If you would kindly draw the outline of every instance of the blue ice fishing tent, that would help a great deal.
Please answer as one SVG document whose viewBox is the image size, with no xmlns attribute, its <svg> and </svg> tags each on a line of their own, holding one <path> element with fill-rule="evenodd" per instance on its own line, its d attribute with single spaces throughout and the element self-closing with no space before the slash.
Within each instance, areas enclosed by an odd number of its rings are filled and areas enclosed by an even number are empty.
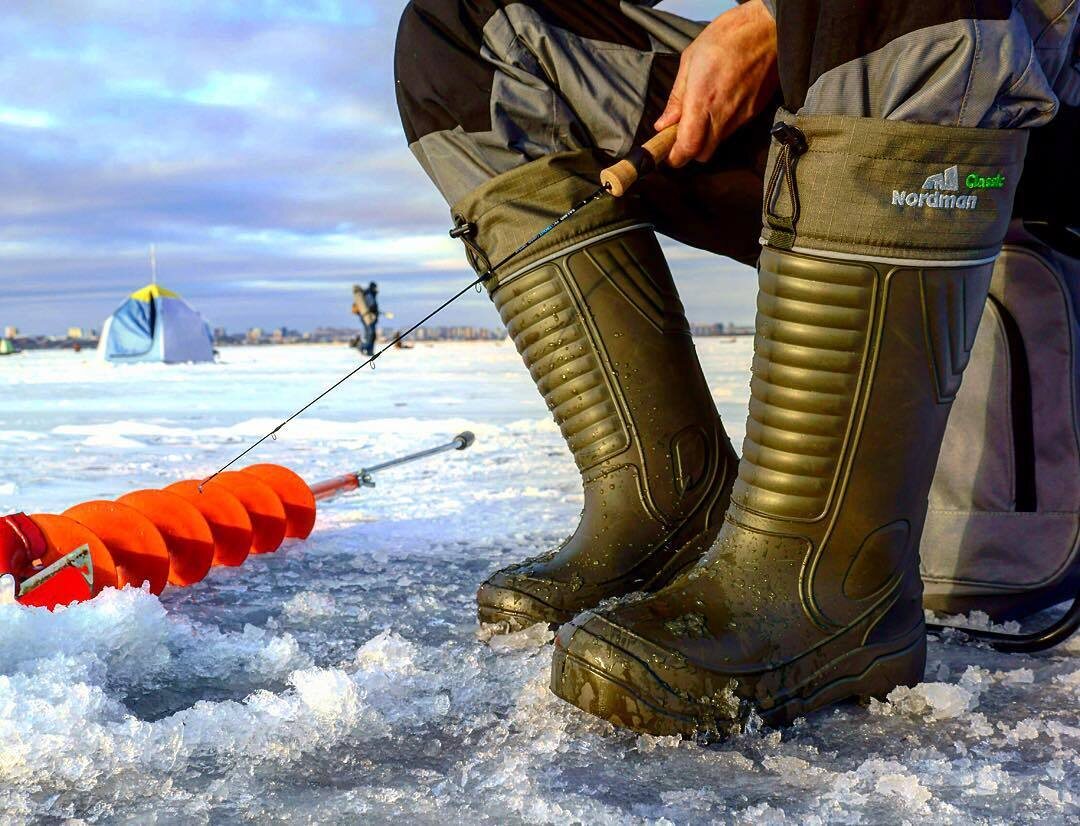
<svg viewBox="0 0 1080 826">
<path fill-rule="evenodd" d="M 162 362 L 166 363 L 207 362 L 213 360 L 213 342 L 212 335 L 204 319 L 175 292 L 153 284 L 132 294 L 105 323 L 98 349 L 99 354 L 106 360 L 112 362 Z"/>
</svg>

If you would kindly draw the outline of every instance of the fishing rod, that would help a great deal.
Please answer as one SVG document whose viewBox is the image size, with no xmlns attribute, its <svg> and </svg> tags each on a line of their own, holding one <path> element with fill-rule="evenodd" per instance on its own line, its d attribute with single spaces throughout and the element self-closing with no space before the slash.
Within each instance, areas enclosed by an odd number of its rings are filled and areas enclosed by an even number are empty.
<svg viewBox="0 0 1080 826">
<path fill-rule="evenodd" d="M 655 170 L 667 159 L 676 142 L 678 126 L 674 125 L 664 130 L 601 173 L 601 186 L 594 192 L 573 205 L 569 210 L 496 263 L 488 265 L 483 273 L 406 330 L 398 334 L 379 350 L 244 450 L 210 476 L 201 481 L 200 488 L 227 470 L 268 440 L 275 440 L 282 429 L 367 367 L 375 368 L 375 362 L 384 354 L 471 290 L 479 287 L 493 277 L 495 272 L 519 256 L 558 227 L 594 202 L 605 197 L 622 197 L 639 179 Z M 467 224 L 462 224 L 449 231 L 452 238 L 465 241 L 469 249 L 479 249 L 467 239 L 473 228 Z"/>
</svg>

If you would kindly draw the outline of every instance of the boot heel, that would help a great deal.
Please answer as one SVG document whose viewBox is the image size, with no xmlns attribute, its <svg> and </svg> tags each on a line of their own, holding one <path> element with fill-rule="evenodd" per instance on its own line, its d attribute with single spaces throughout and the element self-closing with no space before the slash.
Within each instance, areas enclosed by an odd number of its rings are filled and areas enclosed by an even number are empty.
<svg viewBox="0 0 1080 826">
<path fill-rule="evenodd" d="M 924 635 L 905 649 L 879 658 L 865 671 L 859 682 L 858 698 L 866 702 L 870 698 L 882 700 L 894 689 L 899 686 L 915 687 L 924 680 L 926 657 L 926 641 Z"/>
</svg>

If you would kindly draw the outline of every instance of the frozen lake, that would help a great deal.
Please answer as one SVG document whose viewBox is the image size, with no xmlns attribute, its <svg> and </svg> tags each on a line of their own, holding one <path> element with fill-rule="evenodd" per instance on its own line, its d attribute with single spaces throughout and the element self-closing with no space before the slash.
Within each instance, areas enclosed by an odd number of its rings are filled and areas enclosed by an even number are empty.
<svg viewBox="0 0 1080 826">
<path fill-rule="evenodd" d="M 158 598 L 136 591 L 113 592 L 56 614 L 0 605 L 0 822 L 255 823 L 339 822 L 456 823 L 902 823 L 1075 822 L 1080 814 L 1080 640 L 1051 654 L 1006 656 L 951 640 L 931 640 L 927 684 L 866 708 L 854 705 L 819 713 L 785 731 L 753 730 L 721 745 L 642 737 L 617 730 L 562 703 L 547 691 L 550 635 L 538 629 L 486 642 L 477 635 L 473 597 L 477 584 L 493 569 L 546 549 L 571 531 L 580 506 L 579 482 L 571 459 L 510 343 L 419 345 L 387 356 L 261 449 L 252 461 L 280 462 L 314 481 L 447 440 L 466 427 L 478 435 L 473 450 L 385 473 L 376 488 L 323 506 L 312 538 Z M 111 367 L 72 352 L 31 353 L 0 360 L 0 511 L 59 512 L 76 503 L 206 475 L 357 362 L 345 347 L 225 348 L 219 365 Z M 705 339 L 699 346 L 713 391 L 736 445 L 742 440 L 751 342 Z"/>
</svg>

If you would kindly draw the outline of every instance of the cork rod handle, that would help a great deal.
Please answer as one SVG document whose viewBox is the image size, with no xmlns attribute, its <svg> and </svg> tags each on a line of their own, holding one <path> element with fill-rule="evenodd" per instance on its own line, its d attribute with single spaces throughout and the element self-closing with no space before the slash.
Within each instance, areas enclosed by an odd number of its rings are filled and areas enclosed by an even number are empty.
<svg viewBox="0 0 1080 826">
<path fill-rule="evenodd" d="M 633 150 L 629 155 L 601 173 L 601 181 L 615 197 L 622 197 L 640 178 L 650 173 L 667 160 L 677 140 L 678 124 L 671 126 L 660 132 L 641 146 Z"/>
</svg>

